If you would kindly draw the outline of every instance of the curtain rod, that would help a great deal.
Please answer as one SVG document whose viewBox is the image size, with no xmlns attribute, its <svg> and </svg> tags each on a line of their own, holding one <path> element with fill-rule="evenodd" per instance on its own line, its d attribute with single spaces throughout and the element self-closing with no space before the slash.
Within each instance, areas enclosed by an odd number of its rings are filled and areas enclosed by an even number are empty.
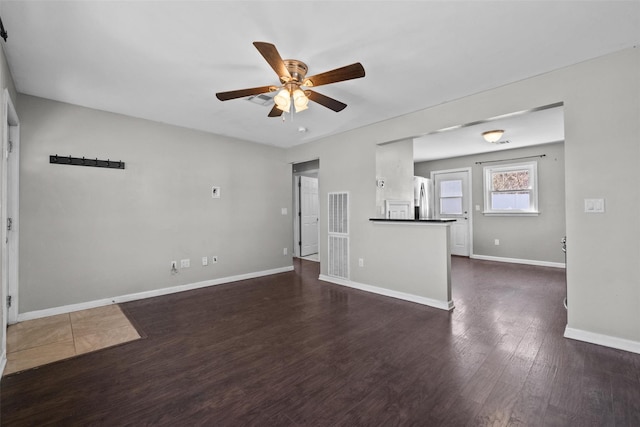
<svg viewBox="0 0 640 427">
<path fill-rule="evenodd" d="M 541 157 L 546 157 L 546 154 L 540 154 L 542 155 L 537 155 L 527 156 L 515 158 L 505 159 L 495 160 L 483 161 L 475 162 L 475 164 L 480 165 L 480 164 L 489 163 L 499 162 L 508 161 L 519 160 L 533 158 Z"/>
</svg>

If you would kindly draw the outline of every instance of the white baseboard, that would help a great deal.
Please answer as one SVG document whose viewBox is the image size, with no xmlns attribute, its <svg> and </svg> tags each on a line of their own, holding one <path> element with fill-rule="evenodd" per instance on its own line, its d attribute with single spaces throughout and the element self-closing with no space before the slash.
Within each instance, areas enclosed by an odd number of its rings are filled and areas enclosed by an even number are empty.
<svg viewBox="0 0 640 427">
<path fill-rule="evenodd" d="M 360 283 L 352 281 L 324 275 L 320 274 L 319 279 L 328 282 L 356 289 L 381 295 L 408 301 L 432 307 L 449 311 L 454 308 L 454 304 L 452 300 L 448 301 L 442 301 L 388 289 Z"/>
<path fill-rule="evenodd" d="M 534 260 L 519 259 L 513 258 L 499 257 L 473 254 L 469 257 L 473 259 L 492 261 L 509 263 L 524 264 L 529 265 L 550 267 L 559 268 L 566 268 L 566 264 L 564 263 Z"/>
<path fill-rule="evenodd" d="M 567 326 L 564 333 L 564 337 L 599 345 L 618 349 L 640 354 L 640 342 L 612 336 L 571 328 Z"/>
<path fill-rule="evenodd" d="M 22 313 L 18 314 L 18 322 L 67 313 L 114 304 L 154 297 L 228 283 L 286 272 L 294 270 L 294 266 L 288 266 L 279 268 L 250 273 L 243 274 L 182 285 L 158 289 L 97 300 L 34 311 Z"/>
</svg>

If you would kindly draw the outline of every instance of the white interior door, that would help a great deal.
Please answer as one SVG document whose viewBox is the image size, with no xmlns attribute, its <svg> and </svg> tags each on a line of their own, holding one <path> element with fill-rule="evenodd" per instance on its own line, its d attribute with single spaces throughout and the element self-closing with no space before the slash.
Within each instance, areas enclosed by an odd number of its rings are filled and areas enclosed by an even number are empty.
<svg viewBox="0 0 640 427">
<path fill-rule="evenodd" d="M 300 207 L 301 229 L 300 233 L 301 237 L 301 252 L 300 256 L 304 257 L 318 252 L 319 228 L 318 230 L 319 212 L 318 178 L 301 176 L 300 189 Z"/>
<path fill-rule="evenodd" d="M 451 255 L 470 256 L 471 237 L 470 208 L 471 204 L 470 189 L 470 170 L 464 169 L 465 170 L 447 171 L 440 171 L 432 172 L 432 177 L 434 181 L 435 191 L 435 211 L 437 218 L 447 218 L 454 219 L 457 221 L 451 224 L 450 243 L 451 251 Z"/>
</svg>

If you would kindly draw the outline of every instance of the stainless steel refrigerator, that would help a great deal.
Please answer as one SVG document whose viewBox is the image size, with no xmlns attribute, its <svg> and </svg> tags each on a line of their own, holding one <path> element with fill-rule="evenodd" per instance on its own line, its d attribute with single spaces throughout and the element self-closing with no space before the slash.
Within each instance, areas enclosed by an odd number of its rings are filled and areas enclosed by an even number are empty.
<svg viewBox="0 0 640 427">
<path fill-rule="evenodd" d="M 417 176 L 414 176 L 413 180 L 414 186 L 414 195 L 415 219 L 432 219 L 434 216 L 434 191 L 433 184 L 431 179 Z"/>
</svg>

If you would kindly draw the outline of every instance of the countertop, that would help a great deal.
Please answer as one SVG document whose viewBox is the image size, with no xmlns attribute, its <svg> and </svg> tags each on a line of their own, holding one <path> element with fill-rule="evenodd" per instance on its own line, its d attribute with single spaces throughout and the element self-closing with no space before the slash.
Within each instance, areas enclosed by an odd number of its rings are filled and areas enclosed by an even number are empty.
<svg viewBox="0 0 640 427">
<path fill-rule="evenodd" d="M 399 219 L 377 218 L 370 218 L 369 221 L 380 222 L 388 222 L 411 223 L 429 223 L 438 224 L 454 222 L 457 220 L 455 219 Z"/>
</svg>

